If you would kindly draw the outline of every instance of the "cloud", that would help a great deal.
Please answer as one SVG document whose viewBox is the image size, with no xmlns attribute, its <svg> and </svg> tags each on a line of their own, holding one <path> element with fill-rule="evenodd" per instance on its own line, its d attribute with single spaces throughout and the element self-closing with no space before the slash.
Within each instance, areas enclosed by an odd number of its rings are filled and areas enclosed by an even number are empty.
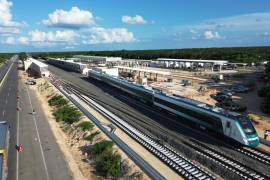
<svg viewBox="0 0 270 180">
<path fill-rule="evenodd" d="M 90 11 L 82 10 L 81 10 L 77 7 L 72 7 L 70 11 L 67 11 L 60 9 L 55 10 L 53 13 L 49 14 L 49 15 L 48 19 L 42 21 L 44 25 L 51 27 L 66 28 L 78 29 L 84 27 L 95 24 L 95 19 L 93 15 Z"/>
<path fill-rule="evenodd" d="M 123 16 L 122 17 L 122 22 L 128 24 L 145 24 L 149 23 L 145 20 L 144 19 L 142 16 L 138 15 L 134 16 L 135 17 L 129 16 L 125 16 L 127 15 Z"/>
<path fill-rule="evenodd" d="M 210 40 L 221 39 L 222 38 L 217 31 L 213 32 L 215 31 L 205 31 L 204 34 L 205 39 Z"/>
<path fill-rule="evenodd" d="M 120 43 L 124 43 L 133 42 L 136 40 L 132 32 L 130 32 L 125 28 L 115 28 L 109 29 L 111 28 L 106 29 L 102 27 L 94 27 L 89 30 L 90 34 L 91 33 L 90 37 L 87 41 L 83 41 L 84 44 L 100 44 Z"/>
<path fill-rule="evenodd" d="M 3 34 L 10 34 L 19 33 L 20 31 L 20 29 L 19 28 L 25 24 L 23 23 L 16 22 L 12 20 L 13 16 L 10 9 L 13 5 L 14 4 L 10 1 L 6 0 L 0 0 L 0 33 Z"/>
<path fill-rule="evenodd" d="M 176 27 L 172 34 L 176 40 L 197 40 L 224 39 L 231 40 L 239 38 L 246 39 L 245 37 L 247 36 L 254 39 L 258 38 L 258 34 L 264 35 L 262 34 L 269 31 L 270 23 L 270 12 L 265 12 L 263 13 L 256 13 L 244 14 L 233 16 L 206 20 L 196 24 L 185 25 Z M 222 37 L 220 33 L 224 35 Z"/>
<path fill-rule="evenodd" d="M 37 30 L 36 30 L 29 32 L 30 40 L 33 42 L 69 42 L 74 41 L 74 40 L 77 35 L 74 31 L 70 30 L 58 31 L 53 32 L 49 31 L 50 32 L 45 32 Z"/>
<path fill-rule="evenodd" d="M 29 44 L 29 38 L 27 37 L 22 37 L 24 36 L 18 38 L 18 43 L 21 44 L 25 45 Z"/>
<path fill-rule="evenodd" d="M 3 41 L 1 42 L 4 44 L 12 45 L 15 44 L 15 38 L 13 37 L 8 37 Z"/>
</svg>

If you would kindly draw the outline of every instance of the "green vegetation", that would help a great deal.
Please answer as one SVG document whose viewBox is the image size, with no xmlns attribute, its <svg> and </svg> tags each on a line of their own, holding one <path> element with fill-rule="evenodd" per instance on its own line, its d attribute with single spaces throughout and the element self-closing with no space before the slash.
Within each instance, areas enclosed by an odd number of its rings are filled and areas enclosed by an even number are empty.
<svg viewBox="0 0 270 180">
<path fill-rule="evenodd" d="M 264 101 L 261 106 L 262 111 L 265 113 L 270 114 L 270 86 L 265 86 L 267 87 L 262 87 L 259 91 L 258 89 L 258 94 L 260 97 L 264 97 Z M 269 62 L 266 66 L 265 73 L 265 74 L 268 79 L 268 83 L 270 79 L 270 64 Z"/>
<path fill-rule="evenodd" d="M 54 96 L 51 98 L 50 98 L 48 102 L 50 106 L 55 106 L 60 107 L 68 104 L 68 101 L 67 100 L 63 98 L 64 97 L 60 95 L 56 96 L 58 95 Z"/>
<path fill-rule="evenodd" d="M 75 122 L 78 122 L 81 116 L 81 115 L 80 111 L 76 110 L 78 109 L 72 106 L 66 105 L 60 108 L 55 112 L 53 113 L 54 117 L 55 115 L 56 121 L 64 121 L 65 123 L 72 124 Z"/>
<path fill-rule="evenodd" d="M 86 122 L 81 122 L 79 125 L 83 131 L 89 130 L 90 132 L 94 127 L 94 125 L 90 122 L 88 122 L 84 121 Z"/>
<path fill-rule="evenodd" d="M 0 53 L 0 64 L 4 63 L 6 60 L 10 59 L 13 54 Z"/>
<path fill-rule="evenodd" d="M 27 54 L 25 52 L 21 52 L 20 54 L 19 52 L 19 59 L 23 61 L 25 61 L 27 58 Z"/>
<path fill-rule="evenodd" d="M 262 97 L 266 97 L 270 96 L 270 86 L 265 86 L 267 87 L 262 87 L 262 88 L 258 90 L 258 96 Z"/>
<path fill-rule="evenodd" d="M 112 149 L 113 145 L 113 142 L 111 141 L 104 140 L 100 142 L 99 142 L 94 145 L 93 146 L 91 151 L 93 153 L 91 154 L 98 155 L 102 153 L 107 150 Z"/>
<path fill-rule="evenodd" d="M 94 145 L 93 146 L 91 151 L 96 157 L 96 167 L 97 171 L 105 176 L 119 177 L 121 174 L 121 157 L 118 153 L 113 151 L 113 143 L 112 141 L 108 141 L 104 140 L 100 142 L 99 142 Z"/>
<path fill-rule="evenodd" d="M 179 49 L 168 49 L 146 50 L 130 50 L 108 51 L 101 51 L 67 52 L 60 52 L 32 53 L 33 56 L 40 57 L 58 57 L 69 58 L 75 55 L 81 54 L 82 55 L 110 56 L 118 56 L 123 58 L 138 59 L 149 59 L 166 58 L 170 58 L 205 59 L 224 60 L 228 60 L 232 62 L 246 62 L 244 63 L 256 62 L 264 60 L 270 60 L 270 47 L 236 47 L 234 48 L 201 48 Z"/>
<path fill-rule="evenodd" d="M 113 152 L 113 150 L 112 149 L 108 149 L 96 157 L 96 168 L 98 172 L 106 176 L 119 177 L 121 174 L 121 157 L 117 152 Z"/>
<path fill-rule="evenodd" d="M 91 142 L 92 143 L 95 137 L 101 133 L 99 131 L 95 131 L 97 132 L 92 133 L 89 135 L 83 138 L 86 140 Z"/>
</svg>

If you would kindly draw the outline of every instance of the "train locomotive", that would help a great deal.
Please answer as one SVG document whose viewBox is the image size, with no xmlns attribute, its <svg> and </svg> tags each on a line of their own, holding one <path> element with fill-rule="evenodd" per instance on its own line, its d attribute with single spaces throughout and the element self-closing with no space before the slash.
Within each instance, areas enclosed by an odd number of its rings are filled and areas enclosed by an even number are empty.
<svg viewBox="0 0 270 180">
<path fill-rule="evenodd" d="M 246 146 L 255 147 L 259 144 L 259 138 L 255 129 L 250 119 L 246 116 L 236 113 L 228 112 L 221 108 L 211 106 L 207 104 L 197 101 L 180 96 L 173 95 L 164 93 L 160 91 L 141 85 L 117 77 L 111 76 L 101 72 L 90 70 L 88 73 L 89 77 L 102 81 L 123 91 L 128 93 L 145 102 L 150 103 L 160 108 L 180 116 L 197 124 L 201 127 L 209 129 L 221 134 L 234 140 Z"/>
</svg>

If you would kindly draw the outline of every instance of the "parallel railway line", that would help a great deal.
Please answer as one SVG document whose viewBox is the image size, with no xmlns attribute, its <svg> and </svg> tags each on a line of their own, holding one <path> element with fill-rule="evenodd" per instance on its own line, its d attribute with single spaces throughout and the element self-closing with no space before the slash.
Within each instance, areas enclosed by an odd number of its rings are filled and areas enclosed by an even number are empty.
<svg viewBox="0 0 270 180">
<path fill-rule="evenodd" d="M 76 90 L 65 84 L 64 89 L 69 92 L 74 94 L 86 103 L 93 107 L 99 111 L 112 121 L 120 128 L 124 131 L 143 146 L 160 159 L 175 171 L 183 177 L 187 179 L 208 179 L 206 180 L 216 179 L 214 176 L 183 156 L 171 149 L 166 146 L 164 146 L 155 141 L 153 137 L 146 135 L 116 116 L 112 114 L 89 98 L 83 95 Z"/>
</svg>

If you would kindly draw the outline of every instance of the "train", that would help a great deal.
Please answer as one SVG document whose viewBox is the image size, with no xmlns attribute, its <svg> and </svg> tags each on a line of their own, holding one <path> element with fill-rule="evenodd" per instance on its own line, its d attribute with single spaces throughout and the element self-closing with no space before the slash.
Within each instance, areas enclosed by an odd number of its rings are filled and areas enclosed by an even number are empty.
<svg viewBox="0 0 270 180">
<path fill-rule="evenodd" d="M 8 162 L 8 157 L 9 139 L 9 126 L 7 122 L 5 121 L 0 121 L 0 175 L 2 180 L 6 179 L 7 177 L 8 169 L 7 160 Z"/>
<path fill-rule="evenodd" d="M 87 65 L 85 64 L 80 63 L 71 61 L 69 60 L 65 60 L 52 58 L 48 58 L 46 62 L 49 64 L 51 64 L 60 68 L 70 71 L 79 72 L 77 73 L 82 73 L 84 68 L 87 68 Z"/>
<path fill-rule="evenodd" d="M 225 136 L 238 142 L 245 146 L 254 147 L 258 146 L 259 142 L 259 138 L 257 133 L 251 121 L 247 116 L 232 112 L 229 112 L 221 108 L 212 106 L 202 102 L 197 101 L 173 94 L 167 94 L 159 90 L 153 89 L 151 87 L 145 86 L 117 77 L 93 70 L 89 70 L 88 74 L 89 78 L 93 78 L 100 81 L 104 82 L 121 90 L 147 103 L 151 104 L 176 115 L 177 115 L 198 125 L 203 129 L 208 129 Z"/>
</svg>

